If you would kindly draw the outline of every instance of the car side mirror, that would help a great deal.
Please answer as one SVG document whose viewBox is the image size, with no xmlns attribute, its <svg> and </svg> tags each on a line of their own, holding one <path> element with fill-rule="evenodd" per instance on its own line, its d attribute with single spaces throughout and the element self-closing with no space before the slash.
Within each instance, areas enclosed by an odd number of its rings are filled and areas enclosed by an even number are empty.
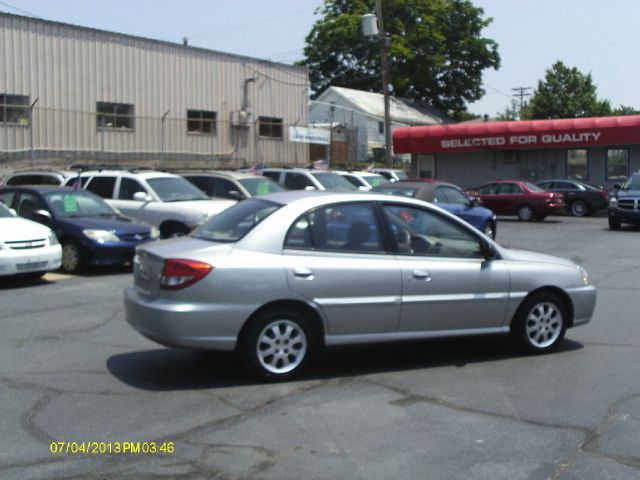
<svg viewBox="0 0 640 480">
<path fill-rule="evenodd" d="M 52 217 L 49 211 L 43 209 L 39 209 L 33 212 L 33 219 L 37 221 L 44 222 L 51 220 Z"/>
<path fill-rule="evenodd" d="M 470 199 L 469 205 L 473 208 L 481 206 L 481 203 L 479 198 L 478 197 L 474 197 Z"/>
<path fill-rule="evenodd" d="M 612 187 L 616 190 L 620 190 L 621 189 L 621 185 L 620 184 L 616 184 Z"/>
<path fill-rule="evenodd" d="M 370 190 L 370 188 L 368 188 L 365 186 L 360 186 L 356 188 L 358 189 L 356 190 L 366 192 Z"/>
<path fill-rule="evenodd" d="M 138 201 L 145 202 L 149 202 L 151 199 L 150 195 L 144 192 L 135 192 L 133 196 L 133 200 Z"/>
<path fill-rule="evenodd" d="M 9 208 L 10 213 L 15 217 L 17 217 L 18 216 L 16 210 L 12 208 Z"/>
<path fill-rule="evenodd" d="M 231 199 L 240 201 L 246 199 L 245 195 L 240 192 L 236 190 L 231 190 L 227 192 L 227 197 Z"/>
<path fill-rule="evenodd" d="M 316 187 L 312 186 L 307 186 L 303 189 L 306 191 L 315 191 L 316 189 Z"/>
<path fill-rule="evenodd" d="M 486 261 L 494 260 L 498 257 L 498 252 L 495 246 L 490 242 L 482 239 L 481 244 L 481 251 Z"/>
</svg>

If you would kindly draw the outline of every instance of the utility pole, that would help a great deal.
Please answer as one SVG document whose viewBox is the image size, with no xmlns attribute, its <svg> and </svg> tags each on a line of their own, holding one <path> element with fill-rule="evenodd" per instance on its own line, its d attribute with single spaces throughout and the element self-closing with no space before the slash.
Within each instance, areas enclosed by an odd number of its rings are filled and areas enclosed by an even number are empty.
<svg viewBox="0 0 640 480">
<path fill-rule="evenodd" d="M 381 57 L 382 79 L 383 86 L 384 108 L 385 149 L 385 167 L 391 168 L 392 158 L 391 154 L 393 145 L 392 140 L 390 109 L 390 99 L 389 92 L 390 82 L 388 54 L 388 49 L 391 45 L 391 38 L 385 35 L 384 24 L 381 4 L 381 0 L 376 0 L 376 12 L 378 23 L 378 32 L 381 51 Z"/>
<path fill-rule="evenodd" d="M 519 100 L 520 109 L 524 108 L 525 105 L 524 98 L 530 96 L 531 94 L 532 93 L 528 93 L 533 89 L 530 87 L 518 87 L 510 89 L 515 92 L 516 92 L 513 96 L 520 99 Z"/>
</svg>

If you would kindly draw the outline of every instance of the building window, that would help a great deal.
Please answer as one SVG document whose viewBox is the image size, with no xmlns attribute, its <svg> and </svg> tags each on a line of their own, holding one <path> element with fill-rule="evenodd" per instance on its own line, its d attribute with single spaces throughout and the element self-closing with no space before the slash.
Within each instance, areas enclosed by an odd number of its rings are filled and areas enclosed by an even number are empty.
<svg viewBox="0 0 640 480">
<path fill-rule="evenodd" d="M 30 108 L 29 97 L 21 95 L 0 94 L 0 122 L 5 123 L 21 125 L 25 126 L 29 125 L 29 112 Z"/>
<path fill-rule="evenodd" d="M 626 149 L 607 149 L 606 156 L 607 180 L 623 180 L 627 178 L 629 171 L 629 151 Z"/>
<path fill-rule="evenodd" d="M 278 138 L 283 138 L 283 121 L 281 118 L 265 117 L 261 116 L 258 120 L 259 126 L 259 134 L 261 137 Z"/>
<path fill-rule="evenodd" d="M 217 116 L 216 112 L 196 110 L 187 110 L 187 129 L 188 133 L 199 134 L 216 134 L 216 120 Z"/>
<path fill-rule="evenodd" d="M 569 149 L 567 152 L 567 165 L 566 169 L 568 178 L 574 178 L 587 179 L 589 178 L 588 165 L 588 150 L 584 149 Z"/>
<path fill-rule="evenodd" d="M 97 102 L 96 106 L 97 118 L 97 129 L 121 129 L 134 130 L 134 106 L 130 104 L 126 104 L 103 102 Z"/>
<path fill-rule="evenodd" d="M 378 122 L 378 130 L 379 134 L 384 134 L 384 122 Z"/>
</svg>

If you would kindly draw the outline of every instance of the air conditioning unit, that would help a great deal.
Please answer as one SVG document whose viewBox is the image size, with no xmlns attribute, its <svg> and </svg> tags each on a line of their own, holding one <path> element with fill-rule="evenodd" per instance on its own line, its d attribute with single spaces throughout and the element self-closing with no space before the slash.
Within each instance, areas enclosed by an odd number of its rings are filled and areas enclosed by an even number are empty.
<svg viewBox="0 0 640 480">
<path fill-rule="evenodd" d="M 248 127 L 250 123 L 251 112 L 240 110 L 242 111 L 231 111 L 231 125 L 237 127 Z"/>
</svg>

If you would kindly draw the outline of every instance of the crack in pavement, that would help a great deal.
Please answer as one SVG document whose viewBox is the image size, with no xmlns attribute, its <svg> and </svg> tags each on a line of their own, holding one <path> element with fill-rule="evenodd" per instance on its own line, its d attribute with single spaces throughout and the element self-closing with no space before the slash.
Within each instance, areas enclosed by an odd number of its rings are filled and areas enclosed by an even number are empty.
<svg viewBox="0 0 640 480">
<path fill-rule="evenodd" d="M 611 424 L 615 418 L 615 411 L 622 404 L 635 398 L 640 397 L 640 393 L 636 393 L 615 402 L 609 408 L 604 422 L 599 426 L 595 428 L 541 421 L 464 406 L 438 398 L 417 394 L 407 390 L 370 379 L 361 379 L 360 381 L 381 387 L 402 396 L 397 400 L 393 400 L 390 404 L 400 406 L 407 406 L 419 403 L 427 403 L 451 409 L 456 411 L 469 413 L 523 423 L 529 425 L 542 428 L 560 429 L 579 432 L 583 434 L 584 438 L 569 455 L 569 460 L 560 463 L 558 469 L 551 478 L 556 480 L 558 475 L 565 471 L 568 466 L 568 461 L 574 458 L 581 451 L 600 456 L 635 469 L 640 469 L 640 457 L 630 457 L 607 453 L 602 451 L 599 442 L 601 435 Z"/>
</svg>

